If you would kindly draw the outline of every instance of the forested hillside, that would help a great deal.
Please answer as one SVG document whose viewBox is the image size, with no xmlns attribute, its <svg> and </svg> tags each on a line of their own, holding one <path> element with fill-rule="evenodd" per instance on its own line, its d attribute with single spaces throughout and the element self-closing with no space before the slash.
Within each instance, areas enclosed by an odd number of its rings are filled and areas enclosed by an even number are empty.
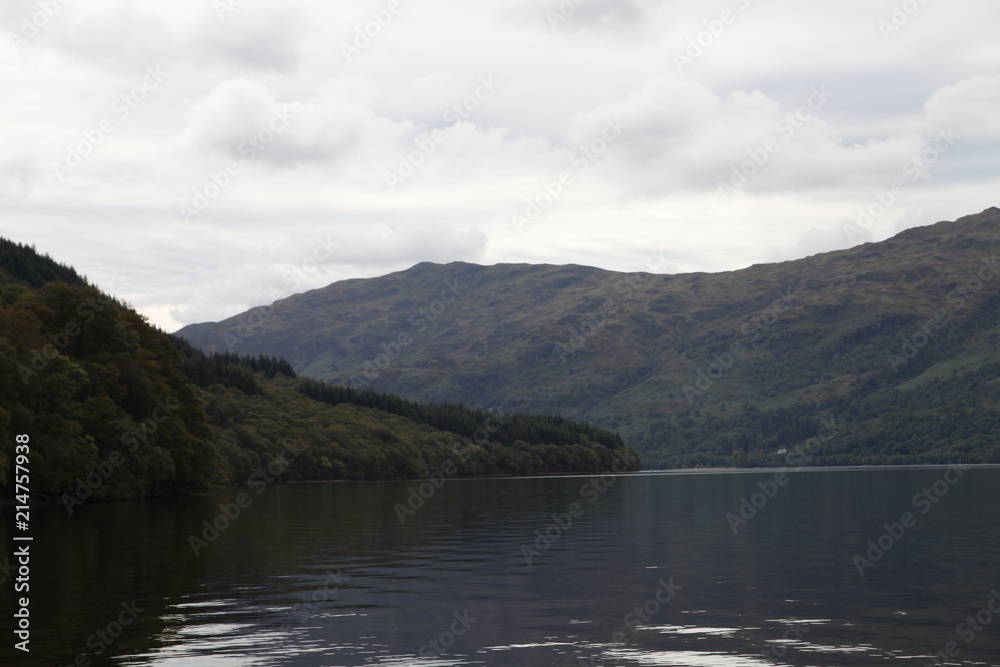
<svg viewBox="0 0 1000 667">
<path fill-rule="evenodd" d="M 251 311 L 221 322 L 191 325 L 178 333 L 200 349 L 283 356 L 303 375 L 337 384 L 401 395 L 409 400 L 457 402 L 480 408 L 495 406 L 539 414 L 556 413 L 620 433 L 650 467 L 778 463 L 834 420 L 837 429 L 808 460 L 809 464 L 935 462 L 958 458 L 968 461 L 1000 461 L 993 425 L 1000 422 L 1000 389 L 992 377 L 1000 360 L 1000 209 L 990 208 L 974 216 L 908 229 L 887 240 L 789 262 L 755 265 L 738 271 L 668 275 L 612 272 L 584 266 L 437 264 L 424 263 L 383 277 L 339 282 L 267 305 L 267 319 Z"/>
<path fill-rule="evenodd" d="M 38 288 L 51 281 L 57 281 L 77 286 L 86 285 L 87 281 L 71 267 L 56 262 L 47 255 L 40 257 L 35 248 L 0 237 L 0 269 L 9 281 L 18 283 L 33 288 Z"/>
<path fill-rule="evenodd" d="M 599 472 L 610 467 L 612 449 L 640 463 L 615 435 L 559 419 L 462 411 L 456 406 L 407 408 L 410 414 L 394 414 L 382 408 L 403 403 L 388 396 L 313 400 L 322 388 L 298 378 L 289 363 L 276 357 L 206 354 L 152 326 L 130 307 L 89 285 L 73 271 L 23 246 L 4 242 L 0 246 L 0 394 L 0 470 L 5 498 L 13 494 L 11 471 L 16 433 L 31 436 L 31 489 L 37 500 L 61 501 L 70 508 L 85 499 L 135 498 L 204 492 L 223 485 L 240 484 L 267 468 L 281 481 L 415 478 L 429 475 L 451 459 L 461 475 Z M 522 438 L 496 440 L 493 423 L 506 434 L 515 423 Z M 468 420 L 459 425 L 438 415 L 460 413 Z"/>
</svg>

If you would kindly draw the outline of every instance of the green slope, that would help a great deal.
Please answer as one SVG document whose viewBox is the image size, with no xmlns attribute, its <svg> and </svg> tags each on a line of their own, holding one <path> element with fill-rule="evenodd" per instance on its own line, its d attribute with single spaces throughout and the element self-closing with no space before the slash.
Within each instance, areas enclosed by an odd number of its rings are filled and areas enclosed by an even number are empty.
<svg viewBox="0 0 1000 667">
<path fill-rule="evenodd" d="M 898 426 L 909 414 L 926 425 L 952 383 L 983 381 L 1000 358 L 996 349 L 1000 328 L 994 256 L 1000 242 L 1000 209 L 992 208 L 977 215 L 907 230 L 888 240 L 798 260 L 721 273 L 672 275 L 625 274 L 578 266 L 427 264 L 378 278 L 338 282 L 220 322 L 191 325 L 178 333 L 199 348 L 284 356 L 304 375 L 340 384 L 366 386 L 419 400 L 460 401 L 479 407 L 496 406 L 539 413 L 554 412 L 619 431 L 651 466 L 772 462 L 814 436 L 831 415 L 840 426 L 810 463 L 932 461 L 963 453 L 967 460 L 998 460 L 996 450 L 973 437 L 990 435 L 982 421 L 974 433 L 959 430 L 933 442 L 914 442 Z M 982 382 L 954 410 L 995 415 L 995 384 Z M 887 411 L 906 397 L 903 417 Z"/>
<path fill-rule="evenodd" d="M 30 488 L 34 499 L 62 502 L 70 510 L 90 499 L 133 498 L 198 493 L 229 484 L 245 484 L 270 478 L 274 481 L 420 478 L 444 469 L 451 475 L 518 474 L 600 472 L 609 468 L 616 453 L 638 468 L 638 459 L 614 434 L 556 418 L 479 413 L 454 406 L 414 406 L 391 395 L 339 391 L 335 401 L 316 383 L 298 378 L 288 362 L 269 356 L 208 355 L 149 325 L 141 315 L 91 286 L 73 272 L 23 246 L 2 242 L 0 248 L 0 340 L 0 491 L 6 500 L 14 496 L 15 435 L 26 434 L 30 440 Z M 515 425 L 520 429 L 518 439 L 497 441 Z M 57 281 L 37 284 L 50 277 L 73 279 L 73 284 Z"/>
</svg>

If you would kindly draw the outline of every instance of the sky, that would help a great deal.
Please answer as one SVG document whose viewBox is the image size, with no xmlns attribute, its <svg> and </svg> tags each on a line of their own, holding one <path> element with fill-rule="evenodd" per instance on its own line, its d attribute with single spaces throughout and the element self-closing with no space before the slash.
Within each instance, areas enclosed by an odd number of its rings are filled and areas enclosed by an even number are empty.
<svg viewBox="0 0 1000 667">
<path fill-rule="evenodd" d="M 339 280 L 379 276 L 423 262 L 583 264 L 614 270 L 665 273 L 731 270 L 884 240 L 903 229 L 976 213 L 1000 202 L 1000 2 L 923 0 L 662 0 L 297 1 L 188 0 L 160 3 L 119 0 L 3 0 L 0 11 L 0 234 L 49 254 L 125 300 L 167 332 L 195 322 L 213 321 Z"/>
</svg>

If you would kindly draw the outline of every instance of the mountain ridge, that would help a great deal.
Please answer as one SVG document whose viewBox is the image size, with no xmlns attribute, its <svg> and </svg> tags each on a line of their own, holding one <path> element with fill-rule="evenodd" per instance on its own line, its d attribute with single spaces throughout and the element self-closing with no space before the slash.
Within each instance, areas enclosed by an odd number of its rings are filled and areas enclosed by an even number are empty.
<svg viewBox="0 0 1000 667">
<path fill-rule="evenodd" d="M 727 463 L 745 447 L 723 454 L 715 440 L 753 407 L 767 411 L 817 405 L 849 395 L 858 399 L 907 384 L 912 388 L 957 364 L 971 373 L 996 360 L 989 337 L 995 333 L 997 280 L 993 280 L 994 251 L 1000 247 L 1000 209 L 992 207 L 977 214 L 905 230 L 887 240 L 788 261 L 717 273 L 656 274 L 645 272 L 624 273 L 577 265 L 425 263 L 380 277 L 339 282 L 271 304 L 274 312 L 235 346 L 243 353 L 284 355 L 304 375 L 329 382 L 370 387 L 422 401 L 460 401 L 481 409 L 497 405 L 535 412 L 554 412 L 619 431 L 655 465 L 696 464 L 698 451 L 712 452 L 706 463 Z M 244 314 L 220 322 L 192 325 L 177 332 L 198 347 L 221 349 L 224 333 L 238 328 Z M 763 433 L 748 438 L 754 451 L 770 456 L 776 448 Z M 438 298 L 448 279 L 459 288 L 453 299 Z M 976 278 L 985 259 L 990 280 Z M 795 446 L 789 434 L 780 444 Z"/>
</svg>

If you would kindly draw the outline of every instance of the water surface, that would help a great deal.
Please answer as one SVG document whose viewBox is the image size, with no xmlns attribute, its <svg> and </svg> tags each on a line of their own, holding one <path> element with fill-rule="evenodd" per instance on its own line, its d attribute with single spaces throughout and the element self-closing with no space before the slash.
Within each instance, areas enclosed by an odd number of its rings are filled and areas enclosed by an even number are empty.
<svg viewBox="0 0 1000 667">
<path fill-rule="evenodd" d="M 955 664 L 1000 665 L 1000 623 L 987 608 L 995 589 L 1000 590 L 1000 526 L 995 509 L 1000 469 L 992 467 L 949 473 L 943 468 L 809 470 L 777 478 L 774 471 L 609 475 L 603 484 L 587 477 L 448 480 L 401 522 L 399 514 L 419 482 L 308 484 L 230 490 L 210 497 L 88 505 L 69 515 L 62 507 L 32 511 L 32 658 L 25 662 L 5 645 L 5 664 L 69 665 L 82 653 L 95 664 L 177 666 L 202 665 L 670 665 L 700 667 L 754 667 L 764 665 L 924 665 L 954 642 Z M 251 502 L 204 546 L 190 543 L 226 507 L 241 493 Z M 9 619 L 13 601 L 5 594 L 3 614 Z M 9 520 L 0 536 L 10 546 Z M 884 551 L 865 553 L 881 539 Z"/>
</svg>

